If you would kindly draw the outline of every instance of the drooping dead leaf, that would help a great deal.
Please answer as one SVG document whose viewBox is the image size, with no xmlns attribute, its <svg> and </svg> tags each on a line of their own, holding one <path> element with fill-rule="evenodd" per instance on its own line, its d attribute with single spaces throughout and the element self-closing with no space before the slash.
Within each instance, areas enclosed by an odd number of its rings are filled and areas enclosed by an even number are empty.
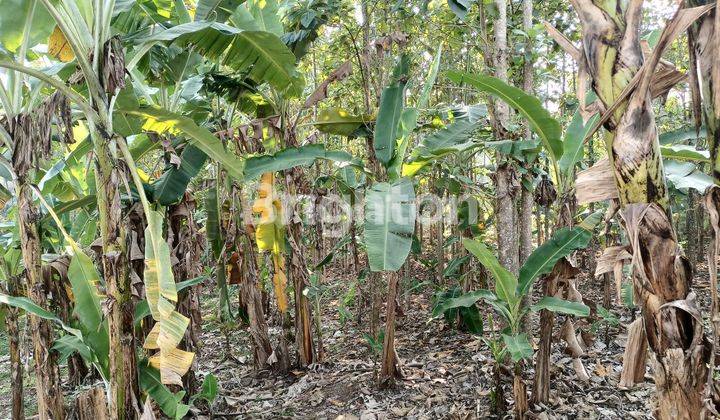
<svg viewBox="0 0 720 420">
<path fill-rule="evenodd" d="M 60 27 L 56 25 L 48 40 L 48 53 L 63 62 L 69 62 L 75 59 L 75 55 Z"/>
<path fill-rule="evenodd" d="M 698 58 L 696 52 L 696 48 L 697 46 L 694 31 L 691 29 L 687 31 L 688 39 L 689 68 L 688 73 L 688 84 L 690 88 L 691 98 L 691 105 L 696 131 L 698 134 L 702 124 L 702 101 L 699 77 L 698 76 Z"/>
<path fill-rule="evenodd" d="M 148 396 L 145 401 L 143 405 L 143 411 L 140 420 L 156 420 L 156 417 L 153 410 L 152 401 L 150 397 Z"/>
<path fill-rule="evenodd" d="M 616 262 L 621 261 L 629 260 L 633 257 L 628 251 L 628 247 L 624 245 L 619 246 L 611 246 L 604 249 L 602 255 L 596 259 L 596 270 L 594 275 L 597 277 L 605 273 L 611 272 Z"/>
<path fill-rule="evenodd" d="M 229 279 L 228 284 L 232 285 L 236 285 L 242 283 L 242 276 L 239 263 L 240 263 L 239 255 L 237 252 L 233 252 L 230 257 L 228 262 L 227 269 L 227 278 Z"/>
<path fill-rule="evenodd" d="M 107 41 L 104 46 L 102 66 L 102 73 L 103 77 L 102 82 L 106 92 L 109 94 L 116 94 L 125 87 L 125 73 L 126 75 L 124 50 L 119 37 L 115 36 Z"/>
<path fill-rule="evenodd" d="M 69 144 L 74 142 L 72 131 L 72 123 L 68 99 L 61 92 L 56 92 L 47 98 L 36 108 L 28 112 L 18 114 L 7 122 L 7 129 L 15 143 L 12 158 L 13 169 L 19 178 L 24 177 L 30 168 L 39 164 L 41 159 L 50 158 L 53 121 L 62 136 L 63 142 Z"/>
<path fill-rule="evenodd" d="M 380 37 L 371 42 L 371 46 L 374 47 L 376 54 L 381 57 L 387 52 L 389 51 L 393 44 L 397 45 L 401 48 L 407 44 L 408 40 L 408 36 L 404 32 L 396 31 L 394 32 L 382 37 Z"/>
<path fill-rule="evenodd" d="M 576 197 L 579 204 L 584 204 L 603 201 L 618 198 L 618 191 L 615 182 L 615 178 L 608 159 L 604 158 L 591 167 L 578 173 L 576 181 Z"/>
<path fill-rule="evenodd" d="M 623 363 L 621 376 L 618 386 L 621 388 L 632 388 L 635 384 L 643 382 L 646 368 L 647 352 L 647 338 L 642 318 L 637 318 L 628 328 L 628 337 L 623 357 Z"/>
<path fill-rule="evenodd" d="M 304 108 L 308 108 L 327 98 L 328 92 L 328 86 L 332 83 L 341 81 L 348 77 L 352 72 L 352 62 L 348 60 L 342 64 L 332 72 L 330 74 L 315 90 L 306 100 L 304 104 Z"/>
<path fill-rule="evenodd" d="M 666 25 L 662 32 L 654 50 L 637 75 L 641 77 L 637 91 L 633 93 L 633 101 L 643 101 L 648 89 L 654 89 L 654 85 L 659 84 L 660 80 L 655 79 L 656 70 L 662 59 L 662 55 L 667 47 L 694 22 L 703 15 L 715 7 L 715 3 L 692 8 L 679 8 L 675 15 Z M 667 83 L 673 78 L 671 77 L 664 82 Z"/>
</svg>

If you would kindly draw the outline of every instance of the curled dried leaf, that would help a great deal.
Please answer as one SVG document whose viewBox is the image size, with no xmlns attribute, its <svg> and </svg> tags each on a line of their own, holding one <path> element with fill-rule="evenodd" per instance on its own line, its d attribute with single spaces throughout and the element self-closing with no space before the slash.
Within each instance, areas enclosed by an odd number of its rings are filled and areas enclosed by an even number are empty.
<svg viewBox="0 0 720 420">
<path fill-rule="evenodd" d="M 546 208 L 550 206 L 554 203 L 557 198 L 557 193 L 555 188 L 552 182 L 547 175 L 543 175 L 535 190 L 534 199 L 535 203 L 540 206 Z"/>
<path fill-rule="evenodd" d="M 104 46 L 104 52 L 102 64 L 102 81 L 106 92 L 110 94 L 115 94 L 125 87 L 125 58 L 123 49 L 119 37 L 115 36 L 107 41 Z"/>
</svg>

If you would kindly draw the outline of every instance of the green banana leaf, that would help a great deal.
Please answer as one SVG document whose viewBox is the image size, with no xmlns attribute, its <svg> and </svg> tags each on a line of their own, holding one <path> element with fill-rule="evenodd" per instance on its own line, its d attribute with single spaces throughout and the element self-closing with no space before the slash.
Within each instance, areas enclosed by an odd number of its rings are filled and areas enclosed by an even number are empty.
<svg viewBox="0 0 720 420">
<path fill-rule="evenodd" d="M 365 205 L 365 228 L 364 237 L 371 271 L 396 271 L 402 266 L 410 251 L 415 224 L 415 194 L 413 185 L 410 180 L 404 178 L 392 183 L 379 183 L 374 185 L 368 190 Z"/>
<path fill-rule="evenodd" d="M 25 30 L 29 30 L 30 39 L 27 46 L 32 47 L 41 43 L 46 43 L 55 26 L 52 18 L 40 1 L 14 0 L 0 0 L 0 10 L 4 10 L 0 15 L 0 42 L 9 52 L 16 52 L 22 44 Z M 34 12 L 31 18 L 30 15 L 34 8 Z M 29 27 L 26 26 L 30 23 Z"/>
<path fill-rule="evenodd" d="M 218 191 L 217 187 L 213 186 L 208 191 L 205 201 L 205 209 L 207 214 L 206 231 L 207 239 L 212 250 L 214 259 L 216 260 L 220 258 L 224 244 L 224 240 L 220 228 L 220 213 Z"/>
<path fill-rule="evenodd" d="M 249 31 L 240 29 L 218 22 L 197 21 L 176 26 L 157 33 L 143 40 L 143 43 L 165 42 L 180 46 L 193 45 L 195 49 L 209 59 L 216 60 L 238 72 L 248 72 L 249 77 L 258 82 L 266 82 L 278 91 L 289 97 L 296 97 L 303 93 L 304 79 L 295 67 L 295 56 L 277 35 L 263 31 Z"/>
<path fill-rule="evenodd" d="M 561 126 L 542 105 L 539 99 L 527 93 L 496 78 L 482 75 L 473 75 L 450 70 L 447 74 L 449 79 L 456 83 L 466 83 L 483 92 L 492 94 L 505 102 L 524 116 L 541 139 L 547 151 L 555 162 L 563 155 L 563 146 L 561 138 Z"/>
<path fill-rule="evenodd" d="M 200 149 L 193 145 L 189 145 L 185 147 L 180 156 L 181 162 L 179 167 L 169 164 L 166 170 L 161 177 L 152 184 L 152 194 L 153 200 L 163 206 L 167 206 L 178 202 L 183 196 L 191 179 L 197 175 L 203 167 L 207 159 L 207 155 Z"/>
<path fill-rule="evenodd" d="M 191 119 L 158 107 L 140 107 L 142 108 L 119 109 L 118 112 L 140 116 L 145 120 L 143 129 L 160 133 L 182 134 L 192 140 L 192 144 L 201 150 L 213 160 L 220 163 L 227 172 L 237 180 L 242 180 L 242 173 L 243 161 L 225 150 L 222 141 L 205 128 L 199 126 Z"/>
<path fill-rule="evenodd" d="M 181 391 L 173 393 L 162 383 L 159 371 L 145 363 L 141 363 L 138 367 L 139 373 L 139 382 L 141 387 L 158 405 L 167 417 L 178 420 L 183 418 L 189 411 L 190 407 L 182 402 L 185 395 L 185 391 Z"/>
<path fill-rule="evenodd" d="M 534 352 L 527 338 L 527 334 L 523 333 L 514 335 L 502 334 L 502 337 L 506 347 L 511 356 L 513 362 L 517 363 L 518 361 L 531 358 Z"/>
<path fill-rule="evenodd" d="M 558 162 L 558 166 L 561 172 L 565 177 L 569 178 L 573 176 L 572 171 L 577 163 L 582 159 L 584 151 L 584 139 L 589 131 L 595 124 L 600 117 L 598 113 L 589 118 L 587 123 L 583 123 L 582 115 L 578 109 L 566 131 L 563 146 L 563 152 L 562 156 Z"/>
<path fill-rule="evenodd" d="M 485 245 L 478 241 L 467 238 L 463 238 L 463 246 L 478 259 L 482 265 L 490 271 L 495 279 L 495 293 L 499 299 L 507 303 L 511 309 L 518 303 L 519 298 L 516 294 L 516 290 L 518 282 L 517 278 L 500 264 L 495 256 Z"/>
<path fill-rule="evenodd" d="M 84 340 L 97 356 L 99 362 L 107 378 L 109 373 L 109 338 L 108 325 L 102 311 L 100 293 L 98 287 L 100 283 L 100 274 L 91 259 L 78 247 L 74 247 L 74 254 L 71 259 L 67 274 L 73 293 L 74 301 L 73 312 L 80 322 L 85 340 Z"/>
<path fill-rule="evenodd" d="M 714 185 L 713 178 L 704 172 L 698 169 L 695 163 L 687 162 L 681 162 L 674 160 L 664 160 L 664 168 L 667 179 L 676 189 L 681 190 L 693 189 L 704 194 L 707 188 Z"/>
<path fill-rule="evenodd" d="M 576 250 L 584 248 L 587 246 L 593 234 L 593 229 L 600 221 L 602 217 L 601 213 L 597 212 L 585 219 L 582 223 L 575 227 L 571 228 L 563 228 L 558 230 L 553 237 L 534 250 L 520 269 L 519 273 L 517 291 L 518 296 L 522 296 L 529 292 L 533 281 L 542 275 L 549 273 L 560 259 L 569 255 Z"/>
<path fill-rule="evenodd" d="M 706 127 L 701 127 L 699 131 L 694 128 L 696 127 L 688 127 L 677 130 L 663 133 L 659 135 L 659 141 L 661 145 L 670 145 L 685 142 L 691 140 L 695 141 L 696 140 L 705 138 L 707 135 L 707 131 Z"/>
<path fill-rule="evenodd" d="M 292 168 L 296 166 L 313 164 L 317 159 L 323 159 L 343 163 L 351 163 L 354 159 L 349 153 L 342 151 L 331 151 L 326 149 L 324 144 L 311 144 L 299 147 L 283 149 L 271 155 L 265 155 L 250 157 L 245 162 L 244 173 L 245 179 L 254 179 L 260 177 L 263 173 L 270 172 L 276 172 Z"/>
<path fill-rule="evenodd" d="M 199 21 L 210 20 L 220 22 L 225 22 L 232 13 L 244 0 L 198 0 L 196 6 L 194 20 Z"/>
<path fill-rule="evenodd" d="M 383 90 L 380 100 L 380 105 L 374 132 L 374 136 L 373 145 L 376 158 L 387 168 L 394 155 L 398 136 L 399 125 L 404 106 L 406 82 L 409 69 L 408 57 L 404 54 L 400 59 L 394 71 L 393 82 Z"/>
<path fill-rule="evenodd" d="M 280 20 L 278 5 L 276 0 L 248 0 L 244 3 L 236 8 L 229 20 L 236 27 L 243 30 L 254 31 L 264 31 L 269 32 L 281 37 L 284 32 L 283 24 Z"/>
<path fill-rule="evenodd" d="M 710 163 L 710 156 L 709 151 L 703 150 L 697 150 L 694 146 L 677 144 L 678 145 L 663 145 L 659 147 L 663 158 L 668 159 L 672 159 L 680 161 L 699 162 L 706 163 Z"/>
<path fill-rule="evenodd" d="M 537 312 L 544 309 L 549 310 L 556 313 L 560 313 L 577 316 L 586 317 L 590 315 L 590 308 L 582 303 L 569 301 L 551 296 L 546 296 L 541 299 L 536 304 L 531 306 L 531 310 Z"/>
<path fill-rule="evenodd" d="M 462 307 L 468 307 L 474 305 L 479 300 L 483 300 L 497 302 L 498 300 L 497 296 L 492 291 L 482 289 L 463 294 L 457 297 L 445 299 L 443 302 L 433 308 L 432 315 L 434 317 L 442 316 L 446 312 L 452 309 Z"/>
</svg>

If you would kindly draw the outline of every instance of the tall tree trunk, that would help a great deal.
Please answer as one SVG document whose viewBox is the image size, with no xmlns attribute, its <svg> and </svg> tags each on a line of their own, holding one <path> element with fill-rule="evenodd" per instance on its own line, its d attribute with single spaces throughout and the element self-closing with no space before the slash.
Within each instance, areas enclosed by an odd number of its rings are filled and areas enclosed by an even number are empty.
<svg viewBox="0 0 720 420">
<path fill-rule="evenodd" d="M 532 239 L 532 222 L 534 199 L 532 190 L 523 184 L 521 191 L 519 218 L 519 266 L 524 263 L 531 253 L 533 248 Z M 533 5 L 532 0 L 523 0 L 523 30 L 529 35 L 525 48 L 525 59 L 523 65 L 523 90 L 529 94 L 534 94 L 534 73 L 532 55 L 533 42 L 530 36 L 533 24 Z M 522 379 L 523 365 L 522 361 L 516 364 L 514 372 L 513 392 L 515 404 L 515 417 L 519 419 L 525 418 L 528 407 L 526 386 Z M 522 321 L 522 329 L 526 332 L 531 331 L 531 318 L 526 314 Z M 531 293 L 527 293 L 523 298 L 523 307 L 529 307 L 532 302 Z M 524 177 L 525 184 L 532 185 L 533 180 L 529 169 Z M 525 138 L 530 139 L 533 135 L 528 123 L 525 128 Z"/>
<path fill-rule="evenodd" d="M 110 152 L 109 139 L 98 134 L 95 139 L 95 150 L 96 164 L 95 173 L 101 238 L 102 242 L 102 260 L 103 276 L 106 284 L 109 303 L 108 324 L 109 330 L 110 392 L 109 411 L 111 419 L 133 419 L 138 416 L 139 408 L 138 399 L 139 394 L 137 373 L 136 346 L 134 334 L 134 308 L 129 271 L 125 223 L 122 216 L 119 186 L 123 175 L 118 168 L 118 162 Z"/>
<path fill-rule="evenodd" d="M 494 175 L 494 179 L 496 191 L 496 222 L 498 249 L 501 264 L 512 273 L 517 275 L 519 270 L 519 256 L 517 214 L 515 203 L 515 198 L 520 186 L 517 177 L 517 173 L 509 163 L 503 163 L 503 158 L 498 152 L 497 157 L 498 167 Z M 495 77 L 507 83 L 508 79 L 507 0 L 495 0 L 495 5 L 497 9 L 497 17 L 493 24 L 494 30 L 494 59 Z M 493 130 L 498 140 L 507 138 L 507 128 L 509 123 L 510 113 L 509 105 L 501 101 L 494 101 L 492 108 L 492 120 Z"/>
<path fill-rule="evenodd" d="M 690 293 L 691 273 L 690 264 L 680 251 L 669 211 L 669 201 L 651 100 L 650 83 L 659 55 L 654 53 L 646 67 L 650 70 L 641 78 L 638 86 L 623 105 L 619 106 L 607 125 L 606 141 L 621 204 L 621 213 L 634 255 L 633 280 L 639 299 L 649 347 L 654 357 L 653 363 L 658 402 L 657 415 L 660 419 L 681 418 L 698 418 L 701 408 L 709 354 L 707 350 L 700 314 Z M 634 0 L 621 7 L 620 3 L 611 7 L 597 0 L 575 0 L 573 4 L 582 22 L 584 57 L 597 95 L 607 107 L 613 105 L 643 64 L 639 35 L 643 0 Z"/>
<path fill-rule="evenodd" d="M 35 365 L 38 416 L 41 420 L 64 419 L 64 403 L 60 383 L 60 375 L 57 362 L 58 355 L 52 348 L 54 334 L 52 326 L 49 321 L 30 314 L 30 327 L 32 332 L 33 350 L 33 357 Z M 41 268 L 41 245 L 38 224 L 40 213 L 33 205 L 31 188 L 25 178 L 18 180 L 16 186 L 20 239 L 23 260 L 26 271 L 28 297 L 36 304 L 44 309 L 48 310 L 47 289 L 43 280 Z"/>
<path fill-rule="evenodd" d="M 519 225 L 520 238 L 519 261 L 522 266 L 533 250 L 532 235 L 532 226 L 534 198 L 532 189 L 527 188 L 523 184 L 521 194 Z M 525 46 L 525 59 L 523 65 L 523 90 L 529 94 L 534 94 L 534 73 L 532 56 L 533 40 L 529 38 Z M 532 23 L 533 5 L 532 0 L 523 0 L 523 29 L 527 34 L 531 33 L 533 22 Z M 523 323 L 523 328 L 526 332 L 530 330 L 530 317 L 525 315 Z M 525 185 L 532 185 L 533 180 L 531 175 L 528 170 L 528 174 L 524 176 Z M 525 138 L 530 139 L 532 135 L 532 131 L 528 124 L 525 128 Z M 524 306 L 529 306 L 531 299 L 531 294 L 527 294 L 523 299 Z"/>
<path fill-rule="evenodd" d="M 436 278 L 433 284 L 439 285 L 443 284 L 444 261 L 445 257 L 444 252 L 444 223 L 443 219 L 442 212 L 439 219 L 436 223 L 435 229 L 436 229 L 435 245 L 436 271 Z"/>
</svg>

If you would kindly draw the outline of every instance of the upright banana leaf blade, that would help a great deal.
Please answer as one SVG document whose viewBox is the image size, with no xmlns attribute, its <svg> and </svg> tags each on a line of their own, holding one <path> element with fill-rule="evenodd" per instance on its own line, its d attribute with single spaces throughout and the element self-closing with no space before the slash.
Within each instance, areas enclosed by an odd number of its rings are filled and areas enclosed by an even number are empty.
<svg viewBox="0 0 720 420">
<path fill-rule="evenodd" d="M 408 57 L 402 56 L 397 65 L 394 71 L 393 78 L 393 82 L 383 90 L 380 101 L 380 105 L 375 128 L 373 145 L 376 158 L 387 168 L 392 159 L 395 151 L 396 142 L 398 135 L 400 119 L 403 112 L 408 71 Z"/>
<path fill-rule="evenodd" d="M 380 183 L 373 186 L 367 193 L 365 208 L 365 241 L 367 249 L 370 267 L 371 271 L 396 271 L 402 266 L 410 251 L 415 224 L 416 211 L 414 187 L 410 180 L 404 178 L 392 183 Z"/>
<path fill-rule="evenodd" d="M 530 288 L 533 281 L 541 275 L 549 273 L 560 259 L 569 255 L 576 250 L 587 246 L 592 236 L 594 227 L 598 224 L 601 219 L 601 213 L 594 213 L 583 221 L 581 224 L 573 228 L 563 228 L 557 231 L 550 240 L 547 241 L 533 251 L 525 263 L 521 268 L 519 274 L 518 294 L 522 297 Z"/>
<path fill-rule="evenodd" d="M 67 275 L 70 282 L 75 302 L 74 307 L 74 313 L 80 321 L 89 346 L 94 351 L 103 370 L 107 369 L 109 361 L 109 334 L 107 322 L 103 314 L 101 304 L 101 297 L 98 287 L 100 280 L 100 275 L 89 256 L 82 252 L 79 247 L 74 247 L 75 254 L 72 258 L 69 266 Z"/>
<path fill-rule="evenodd" d="M 167 206 L 176 203 L 182 198 L 192 178 L 196 176 L 205 164 L 207 156 L 202 150 L 193 145 L 187 145 L 180 155 L 181 162 L 179 167 L 171 164 L 159 179 L 152 184 L 153 198 L 159 205 Z"/>
<path fill-rule="evenodd" d="M 516 289 L 518 281 L 515 276 L 502 266 L 490 249 L 483 244 L 477 241 L 464 237 L 463 242 L 464 247 L 476 257 L 484 267 L 490 271 L 495 279 L 495 288 L 497 297 L 512 307 L 518 302 L 518 297 L 516 294 Z"/>
<path fill-rule="evenodd" d="M 563 147 L 563 154 L 558 163 L 559 170 L 568 178 L 572 177 L 572 170 L 575 166 L 583 157 L 584 145 L 583 141 L 589 131 L 600 117 L 599 114 L 594 114 L 584 125 L 582 116 L 579 110 L 577 110 L 566 132 Z"/>
</svg>

